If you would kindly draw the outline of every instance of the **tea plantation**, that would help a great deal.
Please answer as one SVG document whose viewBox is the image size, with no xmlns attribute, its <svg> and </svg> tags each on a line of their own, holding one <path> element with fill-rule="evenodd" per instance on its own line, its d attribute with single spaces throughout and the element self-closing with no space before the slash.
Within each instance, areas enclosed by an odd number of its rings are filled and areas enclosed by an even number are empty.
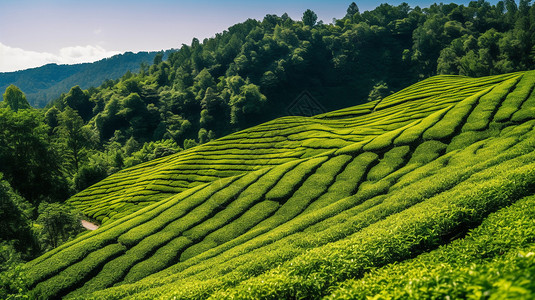
<svg viewBox="0 0 535 300">
<path fill-rule="evenodd" d="M 457 76 L 432 77 L 381 100 L 312 117 L 285 117 L 228 136 L 174 155 L 155 160 L 117 173 L 74 196 L 68 202 L 89 216 L 102 222 L 103 226 L 53 250 L 27 264 L 32 295 L 38 299 L 66 298 L 71 299 L 294 299 L 491 298 L 535 298 L 535 71 L 473 79 Z"/>
</svg>

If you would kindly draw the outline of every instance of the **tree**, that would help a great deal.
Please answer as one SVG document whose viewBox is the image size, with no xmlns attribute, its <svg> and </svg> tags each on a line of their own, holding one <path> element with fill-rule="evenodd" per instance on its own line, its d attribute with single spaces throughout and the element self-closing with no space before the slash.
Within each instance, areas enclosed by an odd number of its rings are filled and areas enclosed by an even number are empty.
<svg viewBox="0 0 535 300">
<path fill-rule="evenodd" d="M 81 191 L 90 186 L 98 182 L 108 176 L 107 171 L 103 165 L 99 164 L 89 164 L 81 166 L 77 173 L 75 175 L 73 179 L 75 188 L 77 191 Z"/>
<path fill-rule="evenodd" d="M 253 122 L 253 116 L 259 114 L 265 104 L 267 100 L 265 96 L 260 92 L 259 87 L 253 84 L 247 84 L 240 87 L 240 94 L 232 96 L 230 101 L 231 111 L 231 124 L 245 126 Z"/>
<path fill-rule="evenodd" d="M 354 2 L 352 2 L 349 6 L 346 12 L 346 14 L 345 18 L 351 18 L 357 13 L 359 13 L 359 9 L 356 3 Z"/>
<path fill-rule="evenodd" d="M 382 81 L 374 85 L 368 96 L 368 101 L 380 100 L 387 96 L 391 93 L 386 83 Z"/>
<path fill-rule="evenodd" d="M 304 25 L 313 27 L 316 23 L 318 18 L 316 14 L 316 13 L 309 9 L 307 9 L 303 14 L 302 20 Z"/>
<path fill-rule="evenodd" d="M 159 52 L 155 55 L 155 56 L 153 60 L 153 64 L 155 65 L 159 65 L 163 60 L 164 53 L 163 52 L 163 51 Z"/>
<path fill-rule="evenodd" d="M 441 52 L 439 59 L 438 57 L 437 72 L 439 74 L 458 74 L 459 70 L 457 69 L 459 69 L 458 64 L 459 66 L 459 59 L 454 51 L 450 48 L 444 48 Z"/>
<path fill-rule="evenodd" d="M 8 107 L 12 110 L 16 112 L 20 109 L 27 109 L 31 108 L 24 94 L 19 88 L 12 84 L 6 88 L 4 95 L 3 93 L 4 105 Z"/>
<path fill-rule="evenodd" d="M 31 258 L 33 254 L 38 253 L 38 246 L 34 237 L 31 227 L 32 207 L 26 200 L 19 195 L 15 193 L 7 181 L 3 180 L 3 176 L 0 172 L 0 244 L 5 243 L 9 244 L 25 259 Z M 10 259 L 0 255 L 0 272 L 2 266 Z"/>
<path fill-rule="evenodd" d="M 203 99 L 205 95 L 204 95 L 206 91 L 209 87 L 213 87 L 215 86 L 215 82 L 209 71 L 205 68 L 195 77 L 195 82 L 193 86 L 193 89 L 196 95 L 196 97 L 199 101 Z"/>
<path fill-rule="evenodd" d="M 172 140 L 166 139 L 168 140 L 160 140 L 158 141 L 145 143 L 141 149 L 137 151 L 132 153 L 125 161 L 125 165 L 128 167 L 136 165 L 143 162 L 173 154 L 183 150 Z"/>
<path fill-rule="evenodd" d="M 70 107 L 66 107 L 64 111 L 59 116 L 59 125 L 57 128 L 60 144 L 65 154 L 65 159 L 67 160 L 71 174 L 77 173 L 82 163 L 87 157 L 87 146 L 89 145 L 90 135 L 84 125 L 82 118 Z"/>
<path fill-rule="evenodd" d="M 203 144 L 209 141 L 208 132 L 206 129 L 202 128 L 201 128 L 198 133 L 198 136 L 199 144 Z"/>
<path fill-rule="evenodd" d="M 198 145 L 198 143 L 193 139 L 185 139 L 184 142 L 184 150 L 186 150 L 194 147 Z"/>
<path fill-rule="evenodd" d="M 48 203 L 44 202 L 39 205 L 39 216 L 36 222 L 40 227 L 39 234 L 40 232 L 40 240 L 45 250 L 49 250 L 55 248 L 84 230 L 81 225 L 79 214 L 73 211 L 66 206 L 58 203 Z"/>
<path fill-rule="evenodd" d="M 58 107 L 52 106 L 45 114 L 45 123 L 52 129 L 56 128 L 59 124 L 59 116 L 61 112 L 56 108 Z"/>
<path fill-rule="evenodd" d="M 74 86 L 65 96 L 63 100 L 64 100 L 65 105 L 77 111 L 80 116 L 83 120 L 88 121 L 92 117 L 92 113 L 94 105 L 89 99 L 90 99 L 89 95 L 78 86 Z"/>
<path fill-rule="evenodd" d="M 5 108 L 0 108 L 0 172 L 4 173 L 5 178 L 17 192 L 32 203 L 38 203 L 44 198 L 49 197 L 60 200 L 65 199 L 68 195 L 68 186 L 61 171 L 59 156 L 52 144 L 49 134 L 50 128 L 45 124 L 43 115 L 40 111 L 27 109 L 16 112 Z"/>
</svg>

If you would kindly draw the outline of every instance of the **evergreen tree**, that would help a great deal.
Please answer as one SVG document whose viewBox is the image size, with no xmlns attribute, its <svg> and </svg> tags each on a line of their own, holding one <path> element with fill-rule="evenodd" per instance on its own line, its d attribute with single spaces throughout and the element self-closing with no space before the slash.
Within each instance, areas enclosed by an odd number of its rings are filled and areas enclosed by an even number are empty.
<svg viewBox="0 0 535 300">
<path fill-rule="evenodd" d="M 307 9 L 304 13 L 302 19 L 304 25 L 309 26 L 313 26 L 316 24 L 317 20 L 318 17 L 317 17 L 316 13 L 309 9 Z"/>
</svg>

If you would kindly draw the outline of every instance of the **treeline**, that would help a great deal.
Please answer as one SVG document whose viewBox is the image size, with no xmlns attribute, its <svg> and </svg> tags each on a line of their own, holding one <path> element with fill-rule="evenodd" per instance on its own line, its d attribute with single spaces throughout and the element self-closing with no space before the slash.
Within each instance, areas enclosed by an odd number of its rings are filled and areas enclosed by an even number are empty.
<svg viewBox="0 0 535 300">
<path fill-rule="evenodd" d="M 318 23 L 316 13 L 307 9 L 301 20 L 293 20 L 287 15 L 268 15 L 261 21 L 250 19 L 201 42 L 195 39 L 164 59 L 164 52 L 155 55 L 152 65 L 143 65 L 138 73 L 127 72 L 119 79 L 105 81 L 100 87 L 83 90 L 77 85 L 43 110 L 31 109 L 22 92 L 15 86 L 8 87 L 0 106 L 0 171 L 3 175 L 1 199 L 9 206 L 25 212 L 26 219 L 1 222 L 22 222 L 35 231 L 34 223 L 52 203 L 62 202 L 71 195 L 123 168 L 186 149 L 250 126 L 287 114 L 291 106 L 300 105 L 298 96 L 307 90 L 319 109 L 331 110 L 380 98 L 422 79 L 437 74 L 453 74 L 480 76 L 530 69 L 535 65 L 535 6 L 524 0 L 517 5 L 513 0 L 492 4 L 485 1 L 470 2 L 468 6 L 453 4 L 435 4 L 427 8 L 411 7 L 405 3 L 398 6 L 383 4 L 371 11 L 360 12 L 355 2 L 349 6 L 345 17 L 330 24 Z M 27 253 L 26 260 L 38 251 L 23 250 L 31 244 L 14 240 L 2 232 L 0 243 L 9 243 L 19 252 Z M 42 234 L 34 249 L 48 249 L 62 241 L 49 242 Z M 70 224 L 59 231 L 76 232 Z M 52 216 L 63 216 L 59 205 Z"/>
<path fill-rule="evenodd" d="M 517 6 L 513 0 L 492 4 L 485 1 L 472 2 L 467 6 L 452 4 L 441 4 L 422 9 L 404 4 L 397 6 L 382 4 L 374 10 L 360 13 L 356 4 L 351 4 L 345 17 L 330 24 L 318 23 L 316 14 L 308 9 L 300 21 L 293 20 L 285 14 L 281 16 L 268 15 L 261 21 L 251 20 L 232 26 L 228 30 L 202 42 L 196 39 L 163 61 L 161 53 L 155 57 L 153 65 L 142 69 L 139 73 L 127 73 L 119 80 L 106 82 L 99 88 L 82 92 L 73 90 L 56 102 L 53 108 L 61 112 L 67 105 L 75 110 L 95 134 L 100 147 L 112 140 L 124 146 L 129 141 L 138 145 L 163 139 L 171 140 L 182 147 L 189 147 L 286 114 L 298 95 L 307 90 L 321 107 L 330 110 L 357 104 L 370 99 L 380 98 L 424 78 L 438 74 L 457 74 L 471 76 L 482 76 L 529 69 L 535 65 L 535 8 L 524 0 Z M 67 104 L 69 96 L 74 94 L 81 95 L 75 106 Z"/>
</svg>

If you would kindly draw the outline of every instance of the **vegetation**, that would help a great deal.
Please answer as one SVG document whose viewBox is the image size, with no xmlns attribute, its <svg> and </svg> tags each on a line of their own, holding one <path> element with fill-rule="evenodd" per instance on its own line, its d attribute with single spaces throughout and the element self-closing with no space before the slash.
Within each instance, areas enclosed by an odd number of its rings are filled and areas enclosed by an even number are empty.
<svg viewBox="0 0 535 300">
<path fill-rule="evenodd" d="M 121 54 L 92 63 L 87 63 L 72 65 L 65 65 L 49 64 L 41 67 L 13 72 L 8 72 L 0 73 L 0 90 L 4 90 L 11 84 L 18 86 L 26 94 L 29 104 L 34 107 L 41 108 L 45 107 L 48 103 L 57 98 L 72 86 L 79 85 L 84 88 L 96 87 L 101 85 L 104 80 L 114 80 L 121 77 L 126 71 L 138 72 L 141 64 L 151 64 L 157 52 L 144 52 L 134 53 L 128 52 Z M 172 51 L 166 51 L 167 54 Z"/>
<path fill-rule="evenodd" d="M 83 80 L 71 83 L 81 85 L 63 89 L 64 94 L 46 109 L 44 120 L 56 152 L 67 158 L 59 162 L 67 184 L 54 184 L 64 191 L 53 199 L 63 201 L 73 192 L 77 192 L 122 169 L 155 158 L 187 149 L 293 112 L 292 107 L 300 106 L 299 97 L 305 89 L 318 107 L 306 107 L 300 112 L 337 109 L 362 103 L 366 100 L 378 101 L 393 92 L 435 74 L 454 74 L 474 76 L 490 75 L 525 70 L 535 64 L 533 53 L 535 8 L 526 1 L 516 4 L 512 1 L 492 5 L 484 0 L 467 5 L 439 4 L 424 8 L 383 4 L 371 11 L 360 12 L 356 4 L 349 7 L 345 17 L 330 24 L 318 22 L 316 14 L 308 9 L 301 20 L 293 20 L 286 16 L 267 15 L 262 21 L 248 20 L 201 42 L 195 39 L 175 52 L 153 54 L 152 65 L 143 65 L 138 73 L 127 72 L 118 80 L 106 80 L 100 87 L 84 90 Z M 127 59 L 133 55 L 128 54 L 114 59 Z M 340 146 L 338 142 L 333 142 L 332 148 Z M 148 147 L 155 147 L 150 155 Z M 114 58 L 106 62 L 113 65 Z M 214 174 L 201 174 L 209 178 Z M 18 190 L 17 184 L 9 181 Z"/>
<path fill-rule="evenodd" d="M 535 71 L 477 78 L 442 76 L 430 78 L 379 101 L 309 118 L 289 117 L 281 118 L 175 154 L 140 164 L 115 174 L 72 198 L 68 202 L 86 212 L 109 215 L 101 228 L 60 246 L 26 265 L 31 296 L 39 298 L 121 299 L 172 298 L 277 298 L 456 297 L 477 297 L 484 294 L 496 297 L 530 297 L 535 291 L 528 280 L 531 276 L 533 243 L 531 203 L 534 199 L 535 167 L 535 113 L 524 103 L 532 103 Z M 525 99 L 507 119 L 496 117 L 502 106 L 514 101 L 508 97 Z M 215 179 L 188 183 L 173 191 L 166 187 L 185 179 L 192 170 L 190 178 L 198 180 L 210 172 Z M 234 170 L 237 160 L 254 162 L 255 168 Z M 147 199 L 143 208 L 127 208 L 132 199 Z M 479 136 L 462 142 L 457 141 L 470 132 Z M 511 233 L 508 219 L 518 226 Z M 521 121 L 514 121 L 514 115 L 526 115 Z M 116 220 L 112 212 L 124 216 Z M 481 118 L 482 112 L 489 112 L 487 118 Z M 466 267 L 476 271 L 466 274 Z M 504 272 L 496 275 L 497 267 Z"/>
<path fill-rule="evenodd" d="M 441 109 L 448 108 L 454 100 L 462 102 L 449 111 L 455 111 L 459 107 L 465 107 L 464 103 L 470 100 L 474 91 L 486 91 L 496 84 L 511 78 L 518 78 L 520 74 L 509 74 L 490 78 L 453 80 L 448 77 L 434 77 L 418 84 L 419 88 L 427 90 L 426 94 L 416 94 L 408 88 L 381 101 L 371 102 L 365 105 L 308 118 L 298 117 L 286 117 L 238 132 L 194 148 L 116 173 L 72 197 L 68 202 L 81 210 L 84 214 L 104 223 L 135 211 L 142 207 L 198 185 L 262 168 L 297 160 L 348 146 L 348 150 L 357 146 L 368 151 L 388 148 L 403 128 L 409 131 L 419 127 L 420 133 L 412 139 L 418 139 L 426 129 L 420 126 L 406 127 Z M 388 158 L 394 161 L 403 161 L 393 149 L 393 155 L 385 154 L 385 160 L 367 174 L 377 179 L 396 166 L 389 166 Z M 279 186 L 268 194 L 267 200 L 283 198 L 288 192 L 292 191 L 297 181 L 283 180 L 287 186 Z M 289 171 L 286 176 L 290 179 L 304 177 L 308 172 L 300 169 Z M 445 97 L 442 91 L 447 88 L 454 90 Z M 406 140 L 404 145 L 411 144 L 414 140 Z M 402 147 L 404 153 L 408 152 L 408 147 Z M 381 134 L 390 129 L 391 133 Z M 441 120 L 447 120 L 449 114 Z"/>
<path fill-rule="evenodd" d="M 248 20 L 202 42 L 195 39 L 164 59 L 164 53 L 155 54 L 152 66 L 143 65 L 138 73 L 127 72 L 119 79 L 106 81 L 99 87 L 86 90 L 76 85 L 44 109 L 32 109 L 24 93 L 13 84 L 7 88 L 0 103 L 0 194 L 2 208 L 0 298 L 91 298 L 95 299 L 198 298 L 243 298 L 488 297 L 527 297 L 535 290 L 531 284 L 532 257 L 531 214 L 526 207 L 533 199 L 534 174 L 535 71 L 524 71 L 534 65 L 534 7 L 527 3 L 478 1 L 466 5 L 442 4 L 423 9 L 383 4 L 372 11 L 360 13 L 356 4 L 351 4 L 344 18 L 324 25 L 310 9 L 304 13 L 301 22 L 268 14 L 262 21 Z M 103 225 L 97 231 L 80 233 L 80 214 Z M 522 232 L 514 236 L 502 228 L 513 218 Z M 472 262 L 474 273 L 463 276 L 467 262 Z M 473 78 L 455 75 L 492 76 Z M 310 114 L 345 107 L 328 113 Z"/>
<path fill-rule="evenodd" d="M 81 100 L 94 110 L 78 113 L 99 136 L 101 146 L 111 139 L 123 145 L 131 138 L 140 143 L 172 138 L 183 149 L 192 144 L 191 140 L 202 143 L 287 114 L 300 94 L 306 89 L 324 109 L 333 110 L 361 103 L 365 100 L 378 100 L 424 78 L 438 74 L 455 74 L 473 76 L 495 75 L 528 69 L 535 64 L 533 51 L 535 9 L 524 1 L 517 6 L 513 1 L 492 5 L 484 1 L 473 2 L 468 5 L 442 4 L 423 9 L 402 4 L 398 6 L 383 4 L 374 10 L 361 13 L 355 4 L 350 7 L 345 17 L 330 24 L 317 23 L 317 15 L 308 9 L 299 22 L 286 16 L 267 15 L 262 21 L 249 20 L 231 27 L 226 31 L 201 42 L 195 38 L 190 45 L 184 45 L 165 60 L 160 56 L 155 57 L 153 65 L 137 74 L 127 73 L 117 82 L 107 82 L 98 89 L 87 91 L 87 99 Z M 61 111 L 65 105 L 64 99 L 55 105 Z"/>
</svg>

